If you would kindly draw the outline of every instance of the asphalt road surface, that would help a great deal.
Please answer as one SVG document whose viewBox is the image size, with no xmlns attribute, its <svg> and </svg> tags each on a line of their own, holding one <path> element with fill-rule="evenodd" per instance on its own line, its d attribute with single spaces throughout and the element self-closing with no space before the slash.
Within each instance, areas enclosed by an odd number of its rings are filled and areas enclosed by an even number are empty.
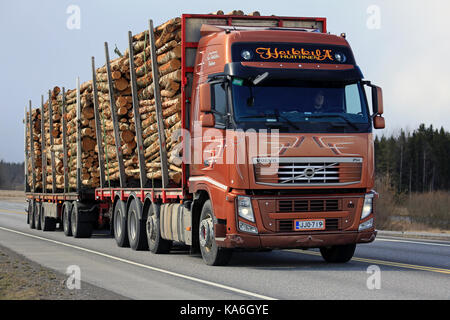
<svg viewBox="0 0 450 320">
<path fill-rule="evenodd" d="M 147 251 L 134 252 L 129 248 L 118 248 L 114 239 L 96 231 L 91 239 L 76 239 L 66 236 L 61 231 L 47 232 L 30 229 L 26 223 L 25 204 L 0 201 L 0 244 L 42 265 L 64 274 L 75 266 L 80 273 L 81 280 L 131 299 L 190 300 L 245 300 L 250 299 L 307 300 L 311 299 L 340 300 L 354 299 L 363 300 L 395 300 L 400 299 L 415 300 L 448 300 L 450 296 L 450 242 L 379 237 L 373 243 L 358 246 L 353 259 L 348 264 L 331 264 L 324 262 L 317 250 L 308 251 L 296 250 L 276 250 L 269 252 L 237 252 L 227 267 L 209 267 L 204 264 L 200 255 L 191 255 L 182 247 L 177 248 L 167 255 L 154 255 Z"/>
</svg>

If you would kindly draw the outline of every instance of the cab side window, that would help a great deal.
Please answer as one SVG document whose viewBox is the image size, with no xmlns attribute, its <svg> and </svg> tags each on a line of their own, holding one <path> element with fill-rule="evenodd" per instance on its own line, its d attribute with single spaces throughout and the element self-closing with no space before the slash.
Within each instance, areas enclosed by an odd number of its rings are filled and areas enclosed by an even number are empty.
<svg viewBox="0 0 450 320">
<path fill-rule="evenodd" d="M 225 83 L 218 83 L 212 85 L 212 91 L 211 89 L 213 103 L 215 112 L 214 113 L 216 125 L 222 126 L 226 126 L 227 103 L 227 97 Z"/>
</svg>

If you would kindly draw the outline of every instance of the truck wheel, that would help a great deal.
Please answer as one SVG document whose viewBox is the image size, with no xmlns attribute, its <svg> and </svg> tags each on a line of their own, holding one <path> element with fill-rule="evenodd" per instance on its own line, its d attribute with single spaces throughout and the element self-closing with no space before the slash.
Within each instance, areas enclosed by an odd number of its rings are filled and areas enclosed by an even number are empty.
<svg viewBox="0 0 450 320">
<path fill-rule="evenodd" d="M 200 248 L 203 259 L 206 264 L 212 266 L 222 266 L 227 265 L 231 258 L 232 254 L 232 250 L 225 248 L 218 247 L 215 240 L 214 229 L 214 215 L 211 204 L 211 200 L 207 200 L 204 205 L 201 213 L 199 227 L 199 236 Z"/>
<path fill-rule="evenodd" d="M 34 212 L 34 217 L 35 229 L 40 230 L 41 230 L 41 217 L 42 205 L 39 201 L 36 205 L 36 210 Z"/>
<path fill-rule="evenodd" d="M 29 226 L 31 229 L 35 229 L 35 220 L 34 216 L 36 211 L 36 203 L 34 200 L 29 202 L 30 203 L 28 215 L 29 222 Z"/>
<path fill-rule="evenodd" d="M 148 245 L 146 237 L 146 226 L 145 221 L 139 218 L 139 210 L 142 210 L 142 205 L 138 204 L 137 199 L 133 199 L 129 206 L 128 213 L 127 222 L 128 232 L 130 247 L 134 250 L 148 250 Z"/>
<path fill-rule="evenodd" d="M 146 225 L 146 230 L 148 246 L 150 251 L 155 254 L 162 254 L 169 253 L 172 245 L 172 241 L 163 239 L 161 236 L 160 226 L 159 211 L 159 206 L 155 205 L 156 204 L 151 204 L 148 209 Z"/>
<path fill-rule="evenodd" d="M 91 237 L 92 231 L 92 223 L 90 222 L 85 222 L 81 220 L 80 214 L 80 205 L 78 202 L 74 202 L 71 212 L 71 220 L 70 218 L 71 224 L 72 234 L 74 238 L 87 238 Z"/>
<path fill-rule="evenodd" d="M 127 229 L 127 216 L 126 205 L 124 201 L 119 200 L 116 205 L 114 211 L 114 221 L 113 219 L 114 227 L 114 234 L 116 242 L 119 247 L 129 247 L 129 243 Z"/>
<path fill-rule="evenodd" d="M 42 207 L 41 214 L 41 227 L 43 231 L 55 231 L 56 227 L 56 219 L 54 218 L 49 217 L 45 217 L 45 211 L 44 207 Z"/>
<path fill-rule="evenodd" d="M 66 201 L 63 205 L 63 222 L 62 220 L 64 234 L 69 237 L 72 236 L 71 217 L 71 207 L 72 207 L 71 203 L 67 202 Z"/>
<path fill-rule="evenodd" d="M 356 246 L 356 244 L 350 244 L 348 245 L 344 245 L 328 247 L 324 247 L 320 248 L 320 251 L 323 258 L 326 262 L 333 263 L 345 263 L 349 261 L 350 261 L 354 254 Z"/>
<path fill-rule="evenodd" d="M 30 218 L 31 206 L 31 201 L 28 201 L 27 207 L 26 212 L 27 210 L 27 223 L 29 226 L 30 222 Z"/>
</svg>

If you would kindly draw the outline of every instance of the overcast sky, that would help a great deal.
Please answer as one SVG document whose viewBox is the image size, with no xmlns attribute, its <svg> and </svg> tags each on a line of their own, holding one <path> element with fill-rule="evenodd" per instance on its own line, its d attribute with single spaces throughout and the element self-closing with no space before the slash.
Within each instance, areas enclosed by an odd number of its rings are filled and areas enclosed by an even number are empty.
<svg viewBox="0 0 450 320">
<path fill-rule="evenodd" d="M 115 44 L 123 52 L 127 46 L 127 32 L 131 30 L 135 34 L 148 28 L 148 19 L 153 19 L 156 26 L 183 13 L 207 13 L 220 10 L 227 12 L 238 9 L 248 13 L 258 10 L 264 15 L 297 16 L 315 16 L 328 18 L 328 30 L 334 34 L 346 33 L 358 63 L 366 78 L 384 89 L 387 129 L 381 132 L 387 133 L 398 132 L 401 128 L 413 130 L 421 123 L 450 130 L 450 67 L 449 63 L 450 43 L 450 18 L 450 2 L 443 0 L 373 0 L 369 1 L 353 0 L 330 0 L 302 1 L 274 0 L 246 1 L 238 0 L 218 1 L 172 0 L 168 1 L 140 0 L 115 1 L 107 0 L 42 0 L 38 1 L 2 0 L 0 4 L 0 40 L 2 45 L 0 52 L 0 159 L 17 162 L 23 161 L 24 154 L 22 121 L 25 107 L 30 98 L 37 107 L 40 102 L 40 96 L 55 86 L 74 88 L 77 75 L 84 81 L 91 79 L 90 56 L 96 56 L 98 66 L 104 63 L 104 42 L 109 41 L 111 54 Z M 80 9 L 80 24 L 78 29 L 74 18 L 73 4 Z"/>
</svg>

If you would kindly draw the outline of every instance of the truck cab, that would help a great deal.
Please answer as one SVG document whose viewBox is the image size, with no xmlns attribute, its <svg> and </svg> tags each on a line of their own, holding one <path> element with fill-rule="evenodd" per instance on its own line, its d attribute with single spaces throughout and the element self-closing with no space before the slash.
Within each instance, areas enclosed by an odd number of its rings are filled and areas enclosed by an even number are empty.
<svg viewBox="0 0 450 320">
<path fill-rule="evenodd" d="M 329 262 L 345 262 L 351 259 L 357 243 L 370 243 L 376 237 L 374 199 L 378 196 L 374 190 L 374 162 L 373 129 L 384 128 L 382 90 L 364 79 L 346 37 L 322 33 L 313 28 L 242 27 L 202 25 L 194 68 L 192 99 L 188 120 L 191 137 L 187 162 L 189 166 L 189 189 L 202 209 L 198 227 L 200 247 L 208 264 L 217 264 L 228 259 L 232 248 L 272 249 L 277 248 L 320 248 L 323 257 Z M 371 89 L 371 102 L 367 99 L 365 87 Z"/>
</svg>

